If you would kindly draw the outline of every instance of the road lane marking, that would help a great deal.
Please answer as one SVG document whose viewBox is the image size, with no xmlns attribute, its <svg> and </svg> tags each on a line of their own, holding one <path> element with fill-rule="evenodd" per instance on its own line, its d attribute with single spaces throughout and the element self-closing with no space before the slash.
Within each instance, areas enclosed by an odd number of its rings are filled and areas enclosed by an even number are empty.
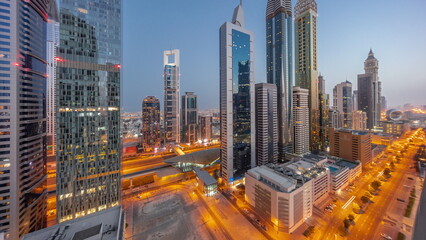
<svg viewBox="0 0 426 240">
<path fill-rule="evenodd" d="M 355 198 L 355 196 L 352 196 L 342 207 L 342 209 L 346 209 L 349 204 L 352 203 L 352 202 Z"/>
</svg>

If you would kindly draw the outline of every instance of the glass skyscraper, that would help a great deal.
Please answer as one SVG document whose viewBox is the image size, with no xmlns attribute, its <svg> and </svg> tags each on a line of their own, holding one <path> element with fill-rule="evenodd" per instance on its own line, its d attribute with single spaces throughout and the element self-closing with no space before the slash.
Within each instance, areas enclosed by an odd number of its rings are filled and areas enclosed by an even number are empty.
<svg viewBox="0 0 426 240">
<path fill-rule="evenodd" d="M 181 122 L 180 121 L 180 52 L 178 49 L 172 50 L 164 51 L 164 117 L 165 139 L 165 143 L 179 143 L 180 141 Z"/>
<path fill-rule="evenodd" d="M 182 128 L 181 141 L 183 143 L 193 143 L 197 141 L 198 120 L 197 97 L 193 92 L 187 92 L 182 96 L 181 123 L 181 130 Z"/>
<path fill-rule="evenodd" d="M 308 103 L 309 109 L 309 117 L 310 121 L 309 126 L 310 138 L 309 136 L 310 144 L 309 151 L 316 152 L 322 149 L 322 144 L 320 136 L 320 115 L 319 102 L 320 98 L 318 86 L 318 74 L 317 51 L 317 4 L 315 0 L 298 0 L 298 1 L 295 7 L 295 51 L 295 78 L 296 76 L 295 86 L 310 90 L 309 91 L 309 99 Z"/>
<path fill-rule="evenodd" d="M 268 0 L 266 12 L 266 34 L 267 82 L 277 85 L 278 101 L 278 127 L 279 137 L 278 144 L 280 159 L 284 159 L 284 153 L 287 152 L 291 153 L 293 149 L 292 128 L 291 129 L 292 121 L 291 111 L 292 101 L 293 71 L 293 31 L 292 8 L 291 0 Z"/>
<path fill-rule="evenodd" d="M 365 73 L 358 75 L 358 109 L 366 113 L 367 115 L 367 128 L 372 129 L 376 126 L 378 126 L 378 121 L 380 121 L 381 107 L 381 83 L 378 76 L 379 62 L 375 57 L 373 51 L 370 49 L 368 56 L 364 63 L 364 67 Z"/>
<path fill-rule="evenodd" d="M 57 221 L 61 222 L 106 209 L 120 204 L 120 156 L 121 152 L 120 131 L 120 74 L 121 52 L 121 13 L 122 4 L 121 0 L 100 0 L 96 1 L 78 0 L 60 0 L 60 42 L 56 57 L 57 65 L 56 114 L 57 152 L 56 158 L 57 194 Z"/>
<path fill-rule="evenodd" d="M 220 29 L 220 103 L 221 125 L 221 173 L 223 178 L 228 181 L 232 181 L 243 176 L 246 171 L 255 166 L 255 148 L 254 81 L 254 76 L 253 67 L 254 63 L 253 42 L 253 33 L 244 28 L 244 15 L 241 3 L 235 8 L 232 22 L 227 22 L 222 25 Z"/>
<path fill-rule="evenodd" d="M 46 202 L 47 198 L 46 181 L 46 69 L 47 62 L 46 43 L 49 0 L 34 0 L 30 1 L 22 0 L 1 0 L 0 5 L 0 181 L 0 232 L 5 234 L 6 239 L 19 239 L 26 233 L 46 227 Z"/>
</svg>

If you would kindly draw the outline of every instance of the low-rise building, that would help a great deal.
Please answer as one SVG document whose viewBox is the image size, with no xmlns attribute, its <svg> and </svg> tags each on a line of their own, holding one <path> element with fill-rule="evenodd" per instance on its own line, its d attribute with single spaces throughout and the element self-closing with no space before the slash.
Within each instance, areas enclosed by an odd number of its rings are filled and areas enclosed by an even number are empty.
<svg viewBox="0 0 426 240">
<path fill-rule="evenodd" d="M 398 137 L 402 135 L 406 132 L 410 130 L 410 126 L 408 121 L 398 120 L 400 121 L 394 120 L 391 120 L 387 121 L 381 121 L 380 124 L 383 130 L 383 133 L 388 134 L 390 134 Z"/>
<path fill-rule="evenodd" d="M 313 179 L 299 174 L 291 168 L 287 168 L 284 164 L 274 164 L 270 163 L 262 166 L 251 169 L 246 173 L 245 178 L 246 199 L 259 216 L 263 218 L 265 221 L 269 221 L 280 230 L 291 233 L 304 223 L 306 219 L 312 216 L 313 188 Z"/>
<path fill-rule="evenodd" d="M 195 167 L 194 166 L 193 171 L 195 173 L 197 182 L 197 186 L 202 193 L 207 196 L 212 196 L 217 193 L 217 187 L 218 185 L 216 179 L 214 179 L 208 172 L 198 169 L 200 168 Z"/>
<path fill-rule="evenodd" d="M 80 239 L 95 240 L 99 239 L 106 240 L 123 240 L 124 224 L 124 218 L 121 206 L 111 208 L 97 212 L 75 219 L 68 221 L 37 231 L 24 235 L 21 240 L 73 240 Z"/>
<path fill-rule="evenodd" d="M 371 134 L 365 131 L 356 131 L 354 130 L 341 128 L 341 129 L 330 128 L 330 155 L 348 160 L 354 162 L 361 161 L 363 166 L 370 164 L 372 160 Z"/>
</svg>

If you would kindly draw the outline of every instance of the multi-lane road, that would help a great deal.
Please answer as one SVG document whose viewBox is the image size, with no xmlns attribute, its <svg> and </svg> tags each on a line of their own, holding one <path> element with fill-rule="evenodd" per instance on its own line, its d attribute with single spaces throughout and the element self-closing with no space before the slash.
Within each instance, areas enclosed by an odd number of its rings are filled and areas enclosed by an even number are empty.
<svg viewBox="0 0 426 240">
<path fill-rule="evenodd" d="M 370 203 L 364 213 L 358 215 L 353 212 L 353 203 L 346 204 L 348 200 L 354 198 L 354 202 L 358 202 L 368 189 L 369 184 L 375 180 L 379 180 L 379 174 L 388 166 L 389 160 L 398 153 L 399 149 L 395 149 L 389 154 L 383 158 L 378 160 L 377 166 L 374 166 L 359 179 L 356 181 L 353 192 L 345 192 L 343 200 L 338 201 L 334 210 L 332 213 L 327 213 L 327 217 L 324 217 L 322 226 L 318 228 L 318 232 L 314 236 L 315 239 L 342 239 L 342 231 L 343 221 L 350 214 L 356 215 L 355 224 L 349 228 L 349 234 L 344 238 L 349 239 L 382 239 L 380 235 L 386 228 L 382 226 L 382 221 L 386 216 L 390 206 L 394 206 L 396 198 L 407 198 L 410 191 L 404 187 L 407 176 L 411 174 L 415 174 L 413 157 L 419 145 L 411 145 L 408 149 L 406 153 L 401 159 L 400 163 L 395 165 L 395 170 L 391 173 L 392 177 L 385 182 L 383 182 L 378 195 L 372 198 L 373 203 Z M 395 143 L 395 145 L 408 143 L 407 139 L 418 132 L 416 130 L 409 135 Z"/>
</svg>

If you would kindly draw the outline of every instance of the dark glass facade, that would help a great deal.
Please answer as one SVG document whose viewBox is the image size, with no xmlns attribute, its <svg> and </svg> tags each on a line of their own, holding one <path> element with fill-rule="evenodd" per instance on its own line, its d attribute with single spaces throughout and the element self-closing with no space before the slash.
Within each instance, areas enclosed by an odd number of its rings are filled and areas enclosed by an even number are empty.
<svg viewBox="0 0 426 240">
<path fill-rule="evenodd" d="M 233 107 L 233 143 L 234 171 L 236 171 L 236 176 L 240 175 L 251 167 L 251 117 L 250 92 L 250 35 L 241 32 L 234 29 L 232 32 L 232 70 L 233 68 L 232 77 Z"/>
<path fill-rule="evenodd" d="M 281 7 L 266 17 L 266 37 L 267 82 L 277 85 L 278 101 L 278 114 L 279 150 L 279 158 L 284 160 L 284 152 L 292 152 L 293 146 L 293 142 L 291 130 L 292 118 L 291 112 L 292 100 L 293 72 L 293 22 L 291 14 L 291 9 L 286 9 Z"/>
<path fill-rule="evenodd" d="M 142 128 L 143 146 L 145 150 L 152 150 L 152 148 L 156 148 L 160 147 L 161 139 L 160 113 L 160 103 L 158 99 L 152 96 L 148 96 L 143 100 L 142 107 Z"/>
<path fill-rule="evenodd" d="M 120 73 L 121 51 L 121 0 L 103 0 L 97 1 L 75 0 L 60 0 L 60 41 L 57 53 L 56 123 L 57 143 L 56 153 L 57 181 L 57 221 L 61 222 L 106 209 L 120 204 L 121 191 L 120 186 L 120 156 L 121 152 L 120 129 Z"/>
</svg>

